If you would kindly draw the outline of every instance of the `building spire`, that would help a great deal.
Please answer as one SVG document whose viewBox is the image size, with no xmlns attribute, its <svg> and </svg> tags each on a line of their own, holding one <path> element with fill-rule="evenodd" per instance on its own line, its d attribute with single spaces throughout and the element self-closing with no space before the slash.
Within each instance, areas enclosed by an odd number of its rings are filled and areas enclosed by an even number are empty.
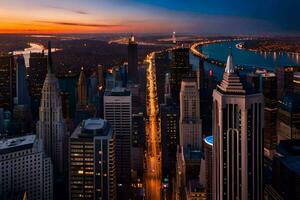
<svg viewBox="0 0 300 200">
<path fill-rule="evenodd" d="M 52 60 L 51 45 L 51 41 L 48 41 L 48 54 L 47 65 L 47 69 L 48 73 L 52 73 L 53 71 Z"/>
<path fill-rule="evenodd" d="M 233 73 L 235 72 L 235 68 L 233 62 L 232 50 L 233 49 L 229 48 L 229 54 L 227 60 L 225 71 L 227 73 Z"/>
</svg>

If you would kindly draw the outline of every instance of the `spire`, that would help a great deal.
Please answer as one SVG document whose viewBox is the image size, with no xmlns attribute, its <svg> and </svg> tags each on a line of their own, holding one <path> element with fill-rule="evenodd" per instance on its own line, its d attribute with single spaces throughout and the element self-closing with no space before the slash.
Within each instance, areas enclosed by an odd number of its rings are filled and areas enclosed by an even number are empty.
<svg viewBox="0 0 300 200">
<path fill-rule="evenodd" d="M 52 60 L 51 45 L 51 41 L 48 41 L 48 54 L 47 65 L 47 69 L 48 73 L 52 73 L 53 71 Z"/>
<path fill-rule="evenodd" d="M 227 60 L 225 71 L 227 73 L 233 73 L 235 72 L 235 68 L 233 62 L 232 50 L 230 47 L 229 52 L 229 54 Z"/>
</svg>

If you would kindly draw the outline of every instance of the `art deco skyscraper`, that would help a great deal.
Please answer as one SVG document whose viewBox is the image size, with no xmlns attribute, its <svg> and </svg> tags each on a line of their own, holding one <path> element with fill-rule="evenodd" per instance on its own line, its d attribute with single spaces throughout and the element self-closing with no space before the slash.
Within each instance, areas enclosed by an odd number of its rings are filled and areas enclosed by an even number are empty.
<svg viewBox="0 0 300 200">
<path fill-rule="evenodd" d="M 200 150 L 201 146 L 202 136 L 202 123 L 200 117 L 200 103 L 198 90 L 197 86 L 197 82 L 193 79 L 185 79 L 181 81 L 180 100 L 180 145 L 184 147 L 184 149 L 188 147 L 194 150 Z"/>
<path fill-rule="evenodd" d="M 213 200 L 231 199 L 250 200 L 263 200 L 263 130 L 264 126 L 263 119 L 263 108 L 264 110 L 263 95 L 260 93 L 254 93 L 249 90 L 242 83 L 239 76 L 235 71 L 232 56 L 231 53 L 228 57 L 226 66 L 222 81 L 213 92 L 213 182 Z"/>
<path fill-rule="evenodd" d="M 65 131 L 65 126 L 62 113 L 62 104 L 60 96 L 59 83 L 57 79 L 53 70 L 51 52 L 51 45 L 49 41 L 48 48 L 48 55 L 47 74 L 44 83 L 42 91 L 41 104 L 39 110 L 39 120 L 37 123 L 37 133 L 39 138 L 43 140 L 44 149 L 46 154 L 51 157 L 52 162 L 54 165 L 54 173 L 62 173 L 64 160 L 63 159 L 63 142 Z"/>
</svg>

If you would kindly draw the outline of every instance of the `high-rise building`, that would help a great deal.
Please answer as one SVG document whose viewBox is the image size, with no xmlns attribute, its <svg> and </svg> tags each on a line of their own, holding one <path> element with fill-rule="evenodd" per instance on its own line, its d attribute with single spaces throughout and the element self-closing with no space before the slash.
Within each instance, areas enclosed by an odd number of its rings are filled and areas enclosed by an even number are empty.
<svg viewBox="0 0 300 200">
<path fill-rule="evenodd" d="M 205 170 L 206 188 L 206 196 L 207 200 L 212 200 L 212 186 L 213 188 L 212 181 L 213 161 L 213 136 L 207 136 L 204 140 L 204 144 L 205 166 Z"/>
<path fill-rule="evenodd" d="M 131 81 L 136 82 L 140 81 L 138 79 L 138 45 L 136 41 L 135 42 L 135 37 L 133 35 L 129 38 L 128 47 L 128 74 L 129 80 L 133 80 Z"/>
<path fill-rule="evenodd" d="M 16 60 L 16 101 L 15 103 L 19 105 L 25 105 L 29 106 L 30 100 L 28 89 L 28 86 L 26 78 L 26 68 L 24 58 L 23 56 L 18 56 Z"/>
<path fill-rule="evenodd" d="M 8 110 L 12 111 L 13 105 L 13 101 L 16 94 L 15 82 L 16 80 L 16 71 L 14 59 L 14 56 L 10 54 L 6 54 L 8 55 L 0 55 L 0 107 L 5 109 Z"/>
<path fill-rule="evenodd" d="M 164 178 L 169 178 L 170 180 L 172 175 L 173 177 L 175 174 L 176 158 L 177 146 L 179 143 L 179 106 L 176 106 L 176 104 L 160 104 L 161 134 L 162 156 L 162 174 Z"/>
<path fill-rule="evenodd" d="M 263 108 L 264 110 L 263 95 L 260 93 L 253 93 L 244 86 L 238 74 L 235 70 L 231 53 L 228 57 L 226 66 L 222 81 L 213 92 L 213 184 L 213 200 L 227 199 L 258 200 L 263 200 L 263 131 L 264 127 L 263 118 Z"/>
<path fill-rule="evenodd" d="M 278 81 L 277 86 L 278 88 L 277 93 L 277 97 L 279 100 L 282 99 L 282 98 L 286 92 L 292 92 L 294 84 L 293 83 L 293 73 L 299 71 L 299 67 L 296 67 L 289 66 L 285 67 L 280 67 L 276 69 L 277 81 Z"/>
<path fill-rule="evenodd" d="M 170 77 L 170 73 L 166 73 L 165 75 L 165 79 L 164 92 L 164 104 L 168 104 L 169 100 L 170 102 L 172 97 L 171 94 L 171 88 Z"/>
<path fill-rule="evenodd" d="M 285 140 L 280 142 L 276 149 L 276 152 L 273 159 L 272 172 L 272 186 L 281 197 L 285 200 L 292 200 L 300 199 L 300 166 L 300 140 Z"/>
<path fill-rule="evenodd" d="M 77 106 L 82 107 L 86 106 L 87 104 L 87 83 L 83 68 L 82 67 L 79 77 L 77 87 Z"/>
<path fill-rule="evenodd" d="M 172 50 L 172 54 L 171 73 L 171 84 L 172 96 L 174 100 L 178 101 L 179 99 L 179 95 L 181 87 L 181 82 L 183 78 L 184 77 L 191 74 L 192 72 L 192 66 L 190 65 L 189 58 L 189 48 L 179 48 Z"/>
<path fill-rule="evenodd" d="M 58 80 L 55 75 L 53 69 L 52 62 L 51 45 L 49 41 L 48 48 L 48 63 L 47 70 L 48 72 L 45 79 L 42 91 L 42 96 L 39 111 L 39 120 L 37 123 L 37 134 L 40 139 L 43 140 L 44 148 L 46 155 L 50 156 L 54 167 L 54 172 L 55 174 L 63 172 L 64 165 L 64 161 L 63 159 L 64 155 L 63 146 L 65 134 L 65 125 L 62 112 L 62 104 L 61 100 Z"/>
<path fill-rule="evenodd" d="M 47 71 L 47 56 L 46 56 L 43 51 L 42 53 L 30 53 L 29 64 L 29 66 L 27 66 L 28 74 L 27 72 L 28 77 L 29 91 L 31 99 L 32 108 L 32 112 L 34 120 L 38 120 L 38 112 L 40 104 L 41 98 L 41 93 L 43 86 L 44 81 L 46 77 Z"/>
<path fill-rule="evenodd" d="M 26 136 L 0 140 L 0 164 L 1 168 L 0 173 L 0 199 L 8 199 L 8 196 L 15 193 L 20 194 L 26 193 L 28 199 L 38 200 L 42 199 L 47 200 L 53 200 L 53 176 L 51 159 L 45 155 L 42 148 L 42 144 L 40 140 L 39 141 L 35 135 L 28 135 Z"/>
<path fill-rule="evenodd" d="M 280 99 L 278 104 L 277 121 L 277 140 L 278 144 L 281 140 L 291 140 L 300 139 L 300 94 L 298 93 L 286 93 L 283 97 L 281 101 Z"/>
<path fill-rule="evenodd" d="M 168 51 L 161 51 L 163 52 L 156 53 L 155 56 L 155 62 L 156 82 L 157 88 L 162 88 L 164 87 L 166 82 L 165 77 L 166 79 L 166 73 L 169 73 L 171 68 L 170 67 L 171 63 L 170 54 Z M 158 103 L 160 104 L 164 103 L 164 97 L 165 91 L 163 90 L 157 90 Z M 171 76 L 170 78 L 170 85 L 171 83 Z"/>
<path fill-rule="evenodd" d="M 180 121 L 179 125 L 180 131 L 180 145 L 184 147 L 184 149 L 189 148 L 193 150 L 200 150 L 202 142 L 202 123 L 200 117 L 200 107 L 199 92 L 197 88 L 197 82 L 193 79 L 185 79 L 181 81 L 180 100 Z"/>
<path fill-rule="evenodd" d="M 104 118 L 110 123 L 112 127 L 115 132 L 116 138 L 116 163 L 117 175 L 118 193 L 119 197 L 124 197 L 124 199 L 128 199 L 128 192 L 130 188 L 131 174 L 131 145 L 132 123 L 132 100 L 131 93 L 124 88 L 120 88 L 116 87 L 110 91 L 106 91 L 104 95 Z"/>
<path fill-rule="evenodd" d="M 109 123 L 105 120 L 98 118 L 84 120 L 75 130 L 70 137 L 69 148 L 69 158 L 70 162 L 69 173 L 69 199 L 77 199 L 96 200 L 100 199 L 105 200 L 112 200 L 116 199 L 116 177 L 115 154 L 115 134 Z"/>
<path fill-rule="evenodd" d="M 294 93 L 300 93 L 300 72 L 295 72 L 293 76 L 293 83 Z"/>
<path fill-rule="evenodd" d="M 99 91 L 103 91 L 102 90 L 104 91 L 105 87 L 104 70 L 104 67 L 102 65 L 98 65 L 97 69 L 98 75 L 98 87 Z"/>
</svg>

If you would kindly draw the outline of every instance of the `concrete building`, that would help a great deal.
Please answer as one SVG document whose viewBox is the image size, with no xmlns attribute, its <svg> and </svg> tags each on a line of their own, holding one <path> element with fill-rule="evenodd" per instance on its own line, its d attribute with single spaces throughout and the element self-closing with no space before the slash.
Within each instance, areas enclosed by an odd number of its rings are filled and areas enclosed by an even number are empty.
<svg viewBox="0 0 300 200">
<path fill-rule="evenodd" d="M 264 106 L 263 95 L 260 93 L 253 93 L 243 84 L 234 67 L 231 53 L 228 57 L 226 66 L 222 81 L 213 92 L 213 184 L 213 200 L 229 199 L 254 200 L 263 200 L 263 133 L 264 125 L 263 121 L 264 117 L 263 112 Z"/>
<path fill-rule="evenodd" d="M 0 198 L 9 199 L 9 195 L 20 194 L 24 194 L 25 191 L 28 199 L 37 200 L 53 200 L 53 176 L 51 160 L 43 151 L 42 144 L 35 135 L 28 135 L 26 136 L 0 140 Z"/>
<path fill-rule="evenodd" d="M 18 56 L 16 59 L 16 95 L 15 104 L 20 105 L 25 105 L 29 106 L 30 104 L 30 99 L 29 95 L 28 86 L 26 78 L 26 68 L 24 58 L 23 56 Z"/>
<path fill-rule="evenodd" d="M 110 91 L 106 91 L 104 95 L 104 118 L 110 123 L 112 127 L 115 132 L 116 138 L 116 161 L 117 177 L 118 191 L 118 195 L 121 195 L 124 199 L 128 199 L 126 195 L 128 195 L 130 187 L 131 177 L 131 147 L 132 121 L 132 101 L 131 92 L 123 88 L 116 87 Z"/>
<path fill-rule="evenodd" d="M 106 120 L 96 118 L 84 120 L 75 130 L 70 137 L 69 147 L 70 145 L 69 154 L 69 198 L 71 200 L 81 199 L 92 200 L 96 200 L 100 199 L 105 200 L 112 200 L 116 199 L 116 177 L 115 154 L 115 135 L 110 125 Z"/>
<path fill-rule="evenodd" d="M 65 137 L 65 125 L 62 112 L 62 104 L 61 100 L 58 80 L 55 75 L 53 69 L 52 62 L 51 49 L 51 45 L 49 41 L 48 52 L 48 66 L 47 68 L 48 72 L 45 79 L 42 91 L 42 96 L 39 111 L 39 120 L 36 125 L 38 137 L 43 141 L 43 145 L 46 155 L 50 156 L 54 167 L 54 173 L 59 174 L 63 172 L 64 164 L 63 158 L 65 153 L 63 149 L 63 145 Z"/>
<path fill-rule="evenodd" d="M 200 118 L 200 107 L 199 92 L 197 86 L 197 82 L 192 79 L 185 79 L 181 81 L 180 100 L 180 120 L 179 124 L 180 134 L 180 145 L 184 147 L 184 149 L 189 148 L 193 150 L 200 150 L 202 141 L 202 122 Z"/>
</svg>

